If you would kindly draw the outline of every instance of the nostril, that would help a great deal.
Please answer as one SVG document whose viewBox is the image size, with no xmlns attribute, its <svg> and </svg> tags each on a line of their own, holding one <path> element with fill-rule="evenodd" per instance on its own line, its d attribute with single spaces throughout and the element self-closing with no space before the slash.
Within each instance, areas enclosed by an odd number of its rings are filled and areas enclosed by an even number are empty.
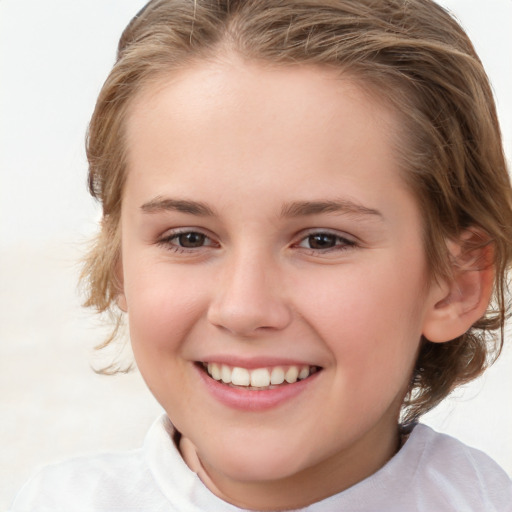
<svg viewBox="0 0 512 512">
<path fill-rule="evenodd" d="M 263 331 L 281 330 L 288 326 L 292 318 L 291 312 L 285 304 L 276 300 L 264 303 L 246 302 L 241 301 L 236 303 L 225 301 L 220 301 L 210 307 L 208 314 L 208 319 L 211 324 L 235 335 L 242 337 L 251 337 Z"/>
</svg>

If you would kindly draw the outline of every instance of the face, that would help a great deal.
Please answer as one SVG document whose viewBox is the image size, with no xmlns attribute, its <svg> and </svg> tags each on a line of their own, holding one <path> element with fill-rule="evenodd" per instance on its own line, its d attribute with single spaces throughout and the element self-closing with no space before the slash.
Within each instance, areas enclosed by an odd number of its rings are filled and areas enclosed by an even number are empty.
<svg viewBox="0 0 512 512">
<path fill-rule="evenodd" d="M 396 449 L 396 421 L 418 350 L 421 334 L 433 300 L 422 243 L 421 219 L 416 203 L 400 176 L 393 148 L 399 122 L 386 108 L 363 93 L 354 82 L 327 69 L 298 66 L 278 69 L 258 64 L 225 61 L 199 64 L 141 93 L 132 106 L 127 125 L 128 171 L 122 206 L 122 292 L 118 303 L 127 311 L 134 354 L 142 376 L 179 431 L 194 444 L 200 460 L 219 493 L 232 502 L 249 505 L 252 490 L 287 481 L 295 497 L 308 492 L 307 482 L 321 481 L 303 501 L 310 502 L 355 483 L 383 465 Z M 294 504 L 281 496 L 281 505 Z M 257 505 L 272 508 L 278 502 Z"/>
</svg>

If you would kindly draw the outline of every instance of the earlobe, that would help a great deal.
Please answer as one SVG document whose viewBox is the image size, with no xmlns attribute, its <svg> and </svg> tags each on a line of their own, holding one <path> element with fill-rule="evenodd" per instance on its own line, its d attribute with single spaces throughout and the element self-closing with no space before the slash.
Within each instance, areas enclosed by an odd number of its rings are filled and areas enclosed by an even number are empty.
<svg viewBox="0 0 512 512">
<path fill-rule="evenodd" d="M 449 242 L 448 247 L 452 263 L 452 275 L 441 283 L 433 283 L 430 294 L 432 304 L 426 314 L 423 327 L 423 336 L 432 342 L 440 343 L 452 340 L 462 335 L 477 321 L 484 315 L 491 298 L 494 279 L 493 254 L 492 246 L 479 230 L 468 230 L 460 237 L 459 242 Z"/>
</svg>

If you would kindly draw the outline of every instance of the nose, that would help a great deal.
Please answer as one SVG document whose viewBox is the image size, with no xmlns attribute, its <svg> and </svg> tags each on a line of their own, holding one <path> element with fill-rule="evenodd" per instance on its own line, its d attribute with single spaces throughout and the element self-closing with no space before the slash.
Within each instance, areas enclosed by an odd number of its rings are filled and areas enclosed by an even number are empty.
<svg viewBox="0 0 512 512">
<path fill-rule="evenodd" d="M 250 337 L 255 336 L 265 331 L 277 331 L 286 328 L 292 320 L 292 313 L 285 296 L 283 272 L 276 263 L 260 257 L 253 253 L 240 256 L 226 261 L 218 277 L 217 286 L 208 311 L 208 320 L 214 325 L 240 337 Z"/>
</svg>

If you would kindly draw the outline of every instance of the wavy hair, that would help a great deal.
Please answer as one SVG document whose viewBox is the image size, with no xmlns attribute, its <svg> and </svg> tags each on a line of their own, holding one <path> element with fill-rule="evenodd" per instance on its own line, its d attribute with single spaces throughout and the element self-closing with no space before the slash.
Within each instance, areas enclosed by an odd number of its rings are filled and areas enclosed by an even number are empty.
<svg viewBox="0 0 512 512">
<path fill-rule="evenodd" d="M 365 90 L 396 110 L 402 122 L 400 146 L 396 148 L 403 176 L 416 198 L 423 215 L 423 242 L 433 277 L 447 277 L 452 267 L 445 241 L 456 240 L 465 229 L 474 228 L 483 234 L 481 244 L 492 244 L 495 277 L 493 299 L 485 315 L 463 335 L 447 343 L 432 343 L 423 338 L 403 412 L 404 421 L 412 421 L 442 401 L 454 388 L 475 378 L 501 353 L 507 308 L 507 271 L 510 266 L 512 242 L 512 194 L 492 92 L 485 71 L 467 35 L 451 15 L 431 0 L 152 0 L 133 18 L 120 38 L 117 59 L 101 91 L 90 124 L 87 141 L 90 193 L 103 205 L 102 227 L 85 261 L 82 278 L 87 288 L 86 305 L 114 315 L 115 330 L 102 346 L 113 341 L 122 317 L 115 304 L 119 288 L 114 271 L 120 255 L 120 214 L 125 172 L 125 121 L 131 102 L 141 89 L 195 62 L 213 58 L 226 49 L 246 59 L 288 66 L 307 64 L 333 67 L 351 75 Z"/>
</svg>

